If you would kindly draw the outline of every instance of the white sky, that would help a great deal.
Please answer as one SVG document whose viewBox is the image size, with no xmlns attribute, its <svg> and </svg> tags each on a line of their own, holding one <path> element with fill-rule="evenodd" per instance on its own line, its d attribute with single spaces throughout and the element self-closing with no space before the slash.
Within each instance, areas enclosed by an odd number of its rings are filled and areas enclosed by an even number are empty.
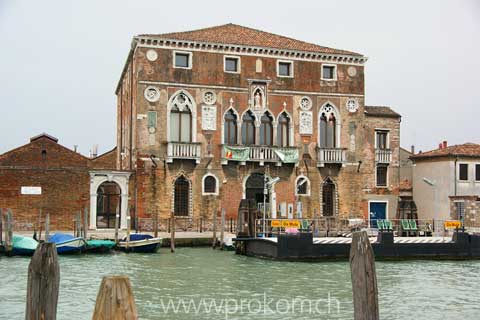
<svg viewBox="0 0 480 320">
<path fill-rule="evenodd" d="M 116 124 L 116 101 L 114 90 L 134 35 L 144 33 L 160 33 L 189 30 L 232 22 L 322 45 L 359 52 L 369 57 L 366 67 L 366 103 L 372 105 L 389 105 L 402 115 L 401 144 L 408 149 L 411 144 L 424 151 L 435 148 L 441 140 L 448 140 L 450 144 L 469 142 L 480 143 L 480 0 L 381 1 L 249 1 L 125 1 L 119 0 L 45 1 L 0 0 L 0 153 L 27 143 L 30 137 L 45 131 L 59 138 L 59 142 L 71 148 L 76 143 L 82 153 L 87 154 L 93 144 L 99 144 L 100 152 L 107 151 L 115 146 Z"/>
</svg>

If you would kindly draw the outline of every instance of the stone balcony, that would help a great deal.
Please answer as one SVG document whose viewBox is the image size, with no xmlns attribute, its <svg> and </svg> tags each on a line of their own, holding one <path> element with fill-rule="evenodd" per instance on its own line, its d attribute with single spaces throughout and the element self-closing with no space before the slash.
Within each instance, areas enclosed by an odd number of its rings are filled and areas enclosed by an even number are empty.
<svg viewBox="0 0 480 320">
<path fill-rule="evenodd" d="M 323 167 L 327 164 L 340 164 L 344 167 L 346 160 L 346 149 L 340 148 L 317 148 L 317 167 Z"/>
<path fill-rule="evenodd" d="M 254 146 L 232 145 L 222 145 L 222 164 L 227 165 L 229 160 L 239 162 L 244 165 L 247 161 L 252 162 L 256 162 L 263 166 L 265 162 L 273 163 L 277 166 L 281 166 L 282 164 L 291 163 L 295 164 L 298 163 L 299 153 L 298 148 L 294 147 L 263 146 Z"/>
<path fill-rule="evenodd" d="M 387 164 L 388 164 L 391 162 L 392 158 L 392 150 L 390 149 L 375 149 L 375 159 L 376 163 Z"/>
<path fill-rule="evenodd" d="M 197 164 L 200 163 L 201 157 L 201 143 L 197 143 L 189 142 L 191 143 L 177 142 L 168 142 L 167 147 L 167 163 L 172 163 L 174 159 L 180 159 L 195 160 Z"/>
</svg>

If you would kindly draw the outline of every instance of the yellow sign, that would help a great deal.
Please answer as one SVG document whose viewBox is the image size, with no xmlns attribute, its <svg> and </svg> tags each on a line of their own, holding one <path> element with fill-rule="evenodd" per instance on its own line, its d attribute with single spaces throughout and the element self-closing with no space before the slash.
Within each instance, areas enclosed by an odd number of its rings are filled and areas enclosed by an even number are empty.
<svg viewBox="0 0 480 320">
<path fill-rule="evenodd" d="M 445 221 L 444 223 L 445 229 L 453 229 L 460 228 L 461 226 L 461 222 L 457 220 L 453 221 Z"/>
<path fill-rule="evenodd" d="M 271 220 L 271 227 L 275 227 L 277 228 L 281 227 L 288 228 L 300 228 L 300 221 L 298 220 Z"/>
</svg>

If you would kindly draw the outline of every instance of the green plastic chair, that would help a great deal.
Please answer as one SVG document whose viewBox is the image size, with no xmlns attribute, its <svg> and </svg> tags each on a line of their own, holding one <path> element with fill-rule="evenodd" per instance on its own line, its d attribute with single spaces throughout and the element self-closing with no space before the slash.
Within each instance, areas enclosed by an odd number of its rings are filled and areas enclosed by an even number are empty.
<svg viewBox="0 0 480 320">
<path fill-rule="evenodd" d="M 418 229 L 417 224 L 415 220 L 409 220 L 410 230 L 413 231 L 418 231 Z"/>
<path fill-rule="evenodd" d="M 384 220 L 377 220 L 377 226 L 380 231 L 387 229 L 385 227 Z"/>
<path fill-rule="evenodd" d="M 391 231 L 393 231 L 393 226 L 391 221 L 387 220 L 385 220 L 384 223 L 386 230 Z"/>
<path fill-rule="evenodd" d="M 300 229 L 305 230 L 303 231 L 308 231 L 310 227 L 310 225 L 309 221 L 305 220 L 303 220 L 301 221 L 301 225 Z"/>
<path fill-rule="evenodd" d="M 410 231 L 410 226 L 408 220 L 401 220 L 401 226 L 404 231 Z"/>
</svg>

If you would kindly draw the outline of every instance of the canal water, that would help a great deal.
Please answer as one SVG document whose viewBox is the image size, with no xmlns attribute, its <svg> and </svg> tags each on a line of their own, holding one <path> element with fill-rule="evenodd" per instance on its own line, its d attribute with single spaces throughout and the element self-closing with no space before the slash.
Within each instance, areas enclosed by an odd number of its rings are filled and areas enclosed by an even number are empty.
<svg viewBox="0 0 480 320">
<path fill-rule="evenodd" d="M 90 319 L 92 314 L 98 289 L 103 276 L 113 274 L 127 274 L 131 280 L 140 319 L 353 319 L 352 310 L 350 272 L 348 262 L 309 263 L 295 263 L 270 261 L 236 255 L 232 252 L 214 250 L 207 248 L 179 248 L 174 255 L 164 248 L 157 254 L 128 254 L 60 256 L 61 279 L 57 319 Z M 376 262 L 377 270 L 381 319 L 479 319 L 480 309 L 480 261 L 409 261 L 405 262 Z M 0 319 L 24 319 L 24 312 L 29 258 L 12 258 L 0 257 Z"/>
</svg>

